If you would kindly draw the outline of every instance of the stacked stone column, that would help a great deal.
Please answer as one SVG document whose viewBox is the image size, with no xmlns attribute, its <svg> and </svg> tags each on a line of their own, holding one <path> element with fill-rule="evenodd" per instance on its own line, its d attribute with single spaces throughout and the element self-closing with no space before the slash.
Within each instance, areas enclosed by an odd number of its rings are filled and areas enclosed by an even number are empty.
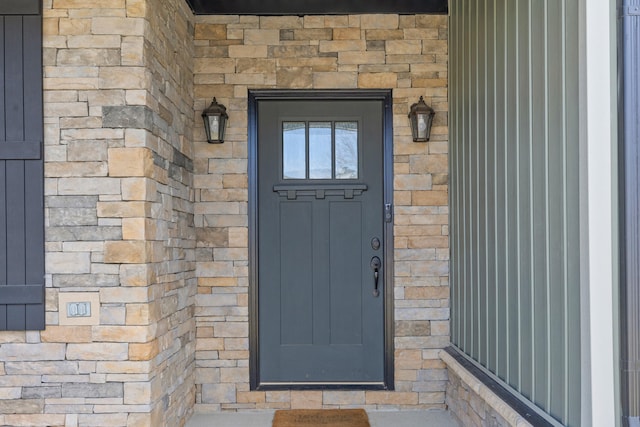
<svg viewBox="0 0 640 427">
<path fill-rule="evenodd" d="M 194 371 L 195 331 L 194 315 L 195 273 L 191 137 L 193 126 L 193 16 L 184 2 L 165 0 L 44 0 L 44 22 L 45 182 L 47 313 L 46 331 L 0 333 L 0 424 L 16 426 L 183 426 L 195 402 Z M 89 301 L 92 312 L 90 318 L 67 317 L 66 302 Z"/>
</svg>

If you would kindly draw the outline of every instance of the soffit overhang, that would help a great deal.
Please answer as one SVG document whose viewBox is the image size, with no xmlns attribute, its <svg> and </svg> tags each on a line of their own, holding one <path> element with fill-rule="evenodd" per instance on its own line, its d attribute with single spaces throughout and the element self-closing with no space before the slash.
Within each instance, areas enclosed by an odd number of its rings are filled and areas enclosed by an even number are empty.
<svg viewBox="0 0 640 427">
<path fill-rule="evenodd" d="M 276 15 L 363 14 L 392 13 L 397 14 L 448 14 L 448 0 L 186 0 L 195 14 L 206 15 L 233 14 L 248 15 Z"/>
</svg>

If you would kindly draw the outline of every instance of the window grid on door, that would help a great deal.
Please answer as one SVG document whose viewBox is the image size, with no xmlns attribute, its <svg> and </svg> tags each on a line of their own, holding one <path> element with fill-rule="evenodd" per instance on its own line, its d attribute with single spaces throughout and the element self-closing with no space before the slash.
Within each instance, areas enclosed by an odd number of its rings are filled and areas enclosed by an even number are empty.
<svg viewBox="0 0 640 427">
<path fill-rule="evenodd" d="M 282 177 L 286 180 L 326 180 L 331 179 L 342 180 L 357 179 L 359 173 L 358 144 L 359 130 L 357 121 L 283 121 L 282 126 Z"/>
</svg>

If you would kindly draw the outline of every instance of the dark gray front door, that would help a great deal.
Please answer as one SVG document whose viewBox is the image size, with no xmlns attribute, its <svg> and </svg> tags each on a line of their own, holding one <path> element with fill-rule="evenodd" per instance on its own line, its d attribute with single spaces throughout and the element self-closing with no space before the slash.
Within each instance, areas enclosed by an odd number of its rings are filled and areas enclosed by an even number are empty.
<svg viewBox="0 0 640 427">
<path fill-rule="evenodd" d="M 258 169 L 258 319 L 259 375 L 261 384 L 382 384 L 384 380 L 384 199 L 383 100 L 264 100 L 257 103 L 258 131 L 257 139 Z"/>
</svg>

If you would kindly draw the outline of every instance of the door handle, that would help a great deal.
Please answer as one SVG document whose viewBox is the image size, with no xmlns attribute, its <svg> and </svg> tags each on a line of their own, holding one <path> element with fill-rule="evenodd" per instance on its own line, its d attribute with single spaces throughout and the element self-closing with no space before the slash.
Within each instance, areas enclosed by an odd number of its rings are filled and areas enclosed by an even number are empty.
<svg viewBox="0 0 640 427">
<path fill-rule="evenodd" d="M 370 266 L 371 268 L 374 272 L 374 286 L 373 295 L 374 297 L 378 297 L 380 293 L 378 289 L 379 276 L 379 272 L 381 268 L 382 264 L 380 258 L 376 256 L 375 256 L 371 259 Z"/>
</svg>

